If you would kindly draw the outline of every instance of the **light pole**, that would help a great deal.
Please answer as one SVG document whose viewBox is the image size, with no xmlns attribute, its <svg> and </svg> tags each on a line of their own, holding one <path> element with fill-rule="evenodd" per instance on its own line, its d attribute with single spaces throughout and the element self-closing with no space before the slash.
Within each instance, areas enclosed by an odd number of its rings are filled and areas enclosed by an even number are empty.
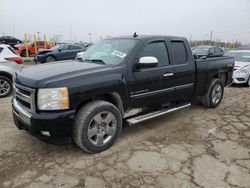
<svg viewBox="0 0 250 188">
<path fill-rule="evenodd" d="M 91 33 L 88 33 L 89 37 L 89 43 L 91 43 Z"/>
<path fill-rule="evenodd" d="M 37 32 L 38 38 L 39 41 L 40 39 L 40 32 Z"/>
</svg>

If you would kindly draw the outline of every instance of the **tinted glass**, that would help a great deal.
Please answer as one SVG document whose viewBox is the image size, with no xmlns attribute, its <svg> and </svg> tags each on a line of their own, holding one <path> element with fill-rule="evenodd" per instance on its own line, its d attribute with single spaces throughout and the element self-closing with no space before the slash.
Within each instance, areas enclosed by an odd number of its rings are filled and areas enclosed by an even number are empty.
<svg viewBox="0 0 250 188">
<path fill-rule="evenodd" d="M 213 48 L 211 48 L 209 52 L 209 53 L 214 54 L 215 54 L 215 49 Z"/>
<path fill-rule="evenodd" d="M 8 47 L 9 50 L 15 54 L 16 54 L 15 50 L 11 47 Z"/>
<path fill-rule="evenodd" d="M 215 48 L 215 51 L 218 55 L 218 53 L 222 53 L 223 51 L 219 48 Z"/>
<path fill-rule="evenodd" d="M 166 46 L 164 42 L 155 42 L 153 43 L 147 44 L 144 49 L 141 55 L 141 57 L 150 56 L 152 56 L 158 59 L 158 66 L 165 66 L 169 64 L 168 54 L 167 51 Z"/>
<path fill-rule="evenodd" d="M 44 42 L 40 41 L 36 42 L 37 44 L 37 46 L 44 46 Z"/>
<path fill-rule="evenodd" d="M 76 45 L 71 45 L 71 49 L 74 50 L 81 49 L 81 47 Z"/>
<path fill-rule="evenodd" d="M 68 50 L 69 50 L 69 45 L 62 45 L 62 47 L 61 45 L 59 49 L 63 50 L 61 51 Z"/>
<path fill-rule="evenodd" d="M 176 41 L 176 42 L 174 41 L 172 42 L 171 43 L 172 52 L 173 58 L 173 63 L 177 65 L 180 64 L 185 64 L 187 61 L 187 54 L 185 46 L 183 42 Z"/>
</svg>

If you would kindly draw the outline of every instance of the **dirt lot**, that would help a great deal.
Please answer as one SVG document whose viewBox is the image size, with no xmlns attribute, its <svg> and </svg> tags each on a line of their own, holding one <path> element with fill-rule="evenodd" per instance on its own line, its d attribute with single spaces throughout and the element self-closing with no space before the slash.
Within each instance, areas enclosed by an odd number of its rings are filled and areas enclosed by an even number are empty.
<svg viewBox="0 0 250 188">
<path fill-rule="evenodd" d="M 93 188 L 98 187 L 143 187 L 186 188 L 202 187 L 211 188 L 240 187 L 250 187 L 250 88 L 238 87 L 232 87 L 225 90 L 225 97 L 221 105 L 215 109 L 209 109 L 196 105 L 178 112 L 131 127 L 125 127 L 118 142 L 110 149 L 100 154 L 88 154 L 82 151 L 72 144 L 66 145 L 54 145 L 43 142 L 22 131 L 17 130 L 12 120 L 10 104 L 10 98 L 0 99 L 0 179 L 1 187 L 89 187 Z"/>
</svg>

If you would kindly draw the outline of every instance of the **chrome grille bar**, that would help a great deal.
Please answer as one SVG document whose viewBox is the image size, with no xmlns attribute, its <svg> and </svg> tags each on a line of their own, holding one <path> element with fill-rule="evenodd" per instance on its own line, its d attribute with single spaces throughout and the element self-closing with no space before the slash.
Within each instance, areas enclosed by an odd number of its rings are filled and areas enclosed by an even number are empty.
<svg viewBox="0 0 250 188">
<path fill-rule="evenodd" d="M 30 112 L 35 112 L 36 109 L 35 104 L 35 89 L 31 88 L 21 85 L 14 83 L 15 93 L 15 97 L 18 104 L 24 107 Z M 26 104 L 28 105 L 25 105 Z"/>
</svg>

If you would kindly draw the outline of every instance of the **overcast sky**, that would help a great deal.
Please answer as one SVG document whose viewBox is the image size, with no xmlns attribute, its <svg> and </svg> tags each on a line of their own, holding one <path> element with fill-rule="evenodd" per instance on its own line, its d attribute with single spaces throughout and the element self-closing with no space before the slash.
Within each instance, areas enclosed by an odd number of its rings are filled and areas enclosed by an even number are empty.
<svg viewBox="0 0 250 188">
<path fill-rule="evenodd" d="M 0 35 L 10 35 L 23 39 L 24 33 L 32 35 L 37 32 L 41 32 L 40 36 L 46 34 L 48 38 L 54 35 L 62 35 L 63 40 L 68 40 L 72 39 L 88 41 L 89 37 L 87 33 L 91 33 L 91 37 L 92 41 L 99 40 L 101 35 L 104 39 L 107 36 L 132 35 L 135 31 L 139 34 L 158 34 L 184 36 L 188 38 L 192 37 L 192 40 L 199 39 L 209 39 L 210 32 L 213 30 L 213 39 L 225 41 L 233 41 L 237 40 L 246 43 L 250 43 L 250 0 L 0 0 Z"/>
</svg>

